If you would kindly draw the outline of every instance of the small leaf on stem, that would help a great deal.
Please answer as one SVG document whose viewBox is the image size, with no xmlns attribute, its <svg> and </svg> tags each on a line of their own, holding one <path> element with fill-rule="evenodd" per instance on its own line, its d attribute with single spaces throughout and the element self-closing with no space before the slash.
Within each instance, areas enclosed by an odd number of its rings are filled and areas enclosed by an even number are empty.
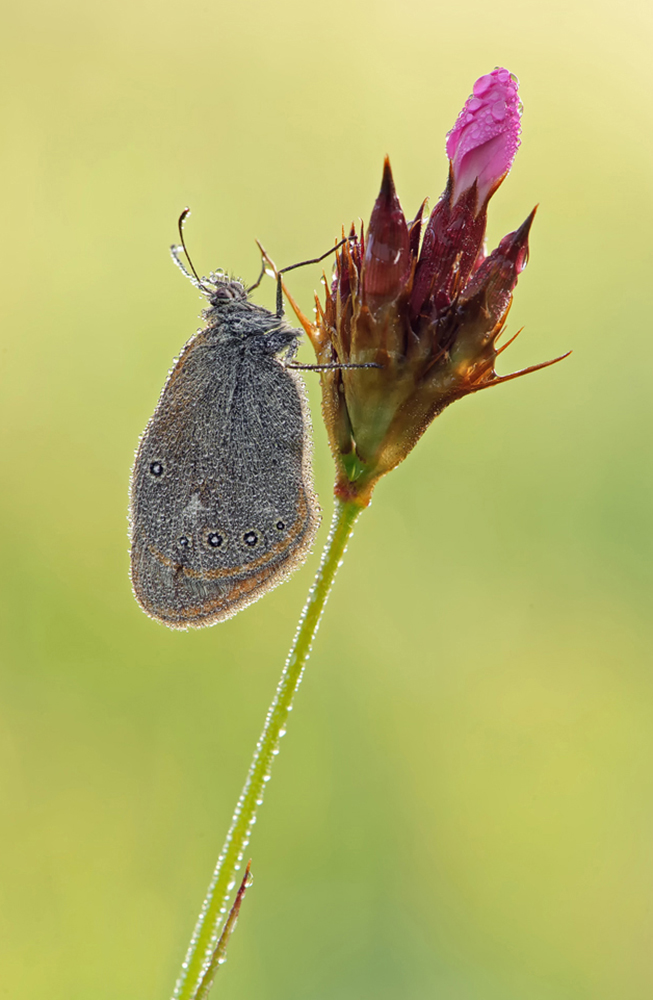
<svg viewBox="0 0 653 1000">
<path fill-rule="evenodd" d="M 240 909 L 245 893 L 253 881 L 250 875 L 251 860 L 249 861 L 243 878 L 214 951 L 210 962 L 199 984 L 196 994 L 196 1000 L 205 1000 L 209 993 L 218 967 L 226 962 L 226 952 L 231 936 L 236 925 Z"/>
</svg>

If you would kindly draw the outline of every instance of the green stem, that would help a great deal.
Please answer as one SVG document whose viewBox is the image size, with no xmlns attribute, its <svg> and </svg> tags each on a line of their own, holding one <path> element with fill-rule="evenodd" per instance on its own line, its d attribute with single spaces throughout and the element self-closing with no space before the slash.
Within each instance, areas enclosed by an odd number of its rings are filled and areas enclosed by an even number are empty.
<svg viewBox="0 0 653 1000">
<path fill-rule="evenodd" d="M 219 858 L 171 1000 L 204 1000 L 208 995 L 218 964 L 214 957 L 222 926 L 227 918 L 228 902 L 249 841 L 257 810 L 262 801 L 265 785 L 269 780 L 272 763 L 279 750 L 279 738 L 284 735 L 293 699 L 301 680 L 330 590 L 358 516 L 362 509 L 358 503 L 336 499 L 331 529 L 317 574 L 301 616 L 298 628 L 251 764 L 245 784 L 233 815 L 231 826 Z"/>
</svg>

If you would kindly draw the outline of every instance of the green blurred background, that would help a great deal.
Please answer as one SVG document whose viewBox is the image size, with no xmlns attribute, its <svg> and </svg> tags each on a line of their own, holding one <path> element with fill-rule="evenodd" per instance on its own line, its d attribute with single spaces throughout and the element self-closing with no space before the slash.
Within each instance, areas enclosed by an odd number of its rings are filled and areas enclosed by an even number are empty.
<svg viewBox="0 0 653 1000">
<path fill-rule="evenodd" d="M 478 76 L 501 64 L 520 76 L 524 139 L 513 172 L 493 201 L 488 238 L 492 246 L 539 202 L 529 267 L 521 278 L 508 328 L 526 331 L 503 359 L 502 372 L 574 350 L 561 366 L 457 404 L 439 418 L 404 465 L 384 481 L 359 526 L 331 601 L 251 846 L 255 878 L 215 994 L 227 1000 L 601 1000 L 649 998 L 653 991 L 653 699 L 650 237 L 653 215 L 652 9 L 649 2 L 386 2 L 114 0 L 110 5 L 63 1 L 4 5 L 0 74 L 3 82 L 2 203 L 2 678 L 0 694 L 0 996 L 32 1000 L 159 1000 L 169 995 L 318 557 L 318 549 L 293 580 L 227 623 L 199 633 L 172 633 L 144 617 L 132 598 L 127 575 L 127 483 L 134 449 L 175 353 L 198 326 L 199 298 L 167 256 L 180 209 L 193 207 L 186 234 L 199 269 L 223 266 L 252 281 L 258 273 L 257 236 L 281 266 L 324 251 L 350 220 L 369 216 L 387 151 L 406 213 L 440 194 L 447 173 L 443 139 Z M 315 417 L 317 483 L 328 522 L 332 468 L 319 413 L 318 377 L 307 375 Z M 319 270 L 296 272 L 291 286 L 308 311 Z M 271 281 L 257 300 L 272 304 Z"/>
</svg>

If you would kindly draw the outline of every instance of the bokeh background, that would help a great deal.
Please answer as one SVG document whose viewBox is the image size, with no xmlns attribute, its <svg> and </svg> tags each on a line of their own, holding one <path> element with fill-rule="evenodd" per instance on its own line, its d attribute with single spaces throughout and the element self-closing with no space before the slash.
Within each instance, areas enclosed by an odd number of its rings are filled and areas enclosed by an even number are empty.
<svg viewBox="0 0 653 1000">
<path fill-rule="evenodd" d="M 324 251 L 345 224 L 370 213 L 387 152 L 407 214 L 442 191 L 446 174 L 444 138 L 477 77 L 502 64 L 520 77 L 524 140 L 512 173 L 493 201 L 489 229 L 492 246 L 539 202 L 529 266 L 520 280 L 509 328 L 526 330 L 503 359 L 502 372 L 574 350 L 563 365 L 456 404 L 439 418 L 404 465 L 381 484 L 356 534 L 332 598 L 251 846 L 255 879 L 215 993 L 227 1000 L 525 1000 L 643 1000 L 653 993 L 653 619 L 653 545 L 651 259 L 653 135 L 650 64 L 653 12 L 647 0 L 493 2 L 240 0 L 115 0 L 110 4 L 64 1 L 4 5 L 0 68 L 3 89 L 0 198 L 2 223 L 1 492 L 2 679 L 0 693 L 0 995 L 23 1000 L 161 1000 L 170 992 L 319 554 L 293 580 L 229 622 L 198 633 L 171 633 L 144 617 L 132 598 L 127 575 L 127 484 L 134 448 L 177 350 L 198 326 L 199 296 L 169 262 L 178 212 L 193 207 L 186 234 L 199 269 L 223 266 L 251 281 L 258 274 L 257 236 L 281 266 Z M 328 522 L 332 468 L 319 415 L 318 376 L 307 375 L 314 412 L 316 479 Z M 319 270 L 296 272 L 292 288 L 308 311 Z M 258 301 L 274 300 L 270 281 Z"/>
</svg>

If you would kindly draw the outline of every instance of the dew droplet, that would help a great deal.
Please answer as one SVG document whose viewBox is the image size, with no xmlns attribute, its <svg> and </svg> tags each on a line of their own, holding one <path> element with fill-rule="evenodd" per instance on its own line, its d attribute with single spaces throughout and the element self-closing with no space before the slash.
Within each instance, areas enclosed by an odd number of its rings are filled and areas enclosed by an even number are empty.
<svg viewBox="0 0 653 1000">
<path fill-rule="evenodd" d="M 479 78 L 474 84 L 473 91 L 475 97 L 481 97 L 486 94 L 493 84 L 492 74 L 488 74 Z"/>
</svg>

